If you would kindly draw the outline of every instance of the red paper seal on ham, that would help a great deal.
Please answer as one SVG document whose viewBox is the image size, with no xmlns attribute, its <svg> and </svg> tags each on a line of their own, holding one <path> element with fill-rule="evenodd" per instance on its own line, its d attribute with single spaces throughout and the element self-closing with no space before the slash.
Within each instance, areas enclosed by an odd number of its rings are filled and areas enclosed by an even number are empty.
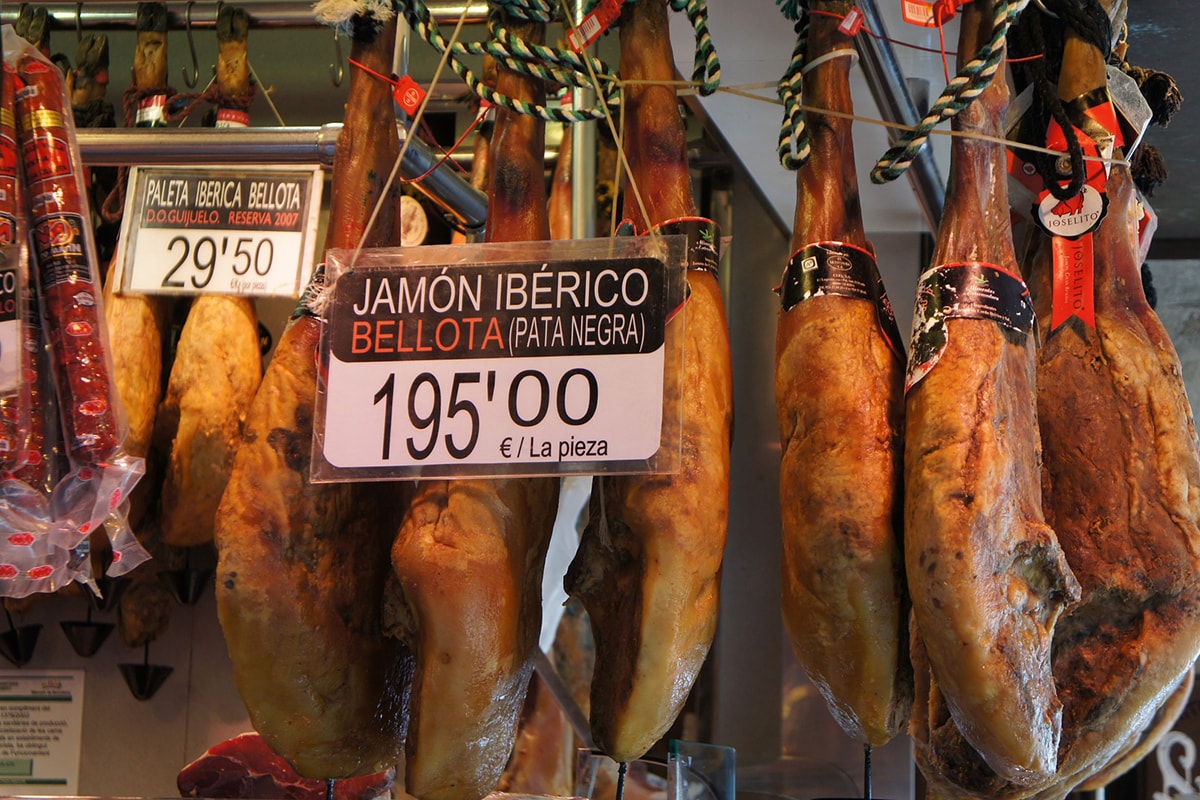
<svg viewBox="0 0 1200 800">
<path fill-rule="evenodd" d="M 251 732 L 242 734 L 213 746 L 201 756 L 184 767 L 177 776 L 177 787 L 182 797 L 229 798 L 253 798 L 257 800 L 326 800 L 328 787 L 325 781 L 304 778 L 297 774 L 287 761 L 270 749 L 259 734 Z M 333 781 L 332 800 L 369 800 L 390 795 L 396 771 L 392 769 L 362 777 Z"/>
</svg>

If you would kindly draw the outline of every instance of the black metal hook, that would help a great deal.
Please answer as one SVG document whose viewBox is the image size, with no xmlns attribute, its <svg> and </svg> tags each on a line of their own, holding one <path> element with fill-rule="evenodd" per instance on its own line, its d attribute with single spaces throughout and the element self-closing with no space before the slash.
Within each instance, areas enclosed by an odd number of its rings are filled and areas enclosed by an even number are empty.
<svg viewBox="0 0 1200 800">
<path fill-rule="evenodd" d="M 343 56 L 340 39 L 340 29 L 334 28 L 334 41 L 336 56 L 336 63 L 329 66 L 332 83 L 336 87 L 340 87 L 344 78 Z"/>
<path fill-rule="evenodd" d="M 198 61 L 196 50 L 193 37 L 191 15 L 194 2 L 189 0 L 185 13 L 185 30 L 191 58 L 191 70 L 190 75 L 187 67 L 182 67 L 181 71 L 184 81 L 189 88 L 194 88 L 197 84 L 199 76 Z"/>
</svg>

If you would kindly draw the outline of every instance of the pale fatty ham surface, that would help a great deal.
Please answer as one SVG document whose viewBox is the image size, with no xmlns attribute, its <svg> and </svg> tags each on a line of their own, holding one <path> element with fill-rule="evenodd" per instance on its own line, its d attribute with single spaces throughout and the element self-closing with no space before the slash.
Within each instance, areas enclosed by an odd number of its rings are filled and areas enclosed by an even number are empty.
<svg viewBox="0 0 1200 800">
<path fill-rule="evenodd" d="M 171 442 L 162 488 L 161 521 L 163 540 L 173 547 L 190 547 L 212 542 L 216 511 L 230 473 L 246 414 L 262 379 L 262 361 L 254 303 L 251 299 L 222 295 L 206 295 L 195 298 L 181 334 L 166 393 L 157 418 L 163 440 Z"/>
</svg>

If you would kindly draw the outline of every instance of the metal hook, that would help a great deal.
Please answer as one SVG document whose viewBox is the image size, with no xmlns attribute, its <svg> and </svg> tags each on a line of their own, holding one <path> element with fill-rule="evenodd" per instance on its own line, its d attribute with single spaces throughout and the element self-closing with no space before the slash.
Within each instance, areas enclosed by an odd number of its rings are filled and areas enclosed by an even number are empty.
<svg viewBox="0 0 1200 800">
<path fill-rule="evenodd" d="M 344 77 L 344 71 L 342 50 L 340 40 L 340 29 L 334 28 L 334 40 L 336 55 L 336 64 L 330 64 L 329 69 L 332 82 L 335 87 L 340 87 Z"/>
<path fill-rule="evenodd" d="M 198 62 L 196 50 L 193 37 L 191 16 L 194 3 L 189 0 L 185 13 L 185 27 L 191 60 L 191 71 L 190 75 L 187 67 L 181 68 L 181 73 L 184 81 L 189 88 L 194 88 L 197 84 L 199 76 Z"/>
<path fill-rule="evenodd" d="M 82 40 L 82 21 L 81 17 L 83 4 L 81 0 L 76 4 L 75 15 L 75 24 L 77 36 L 77 42 Z"/>
</svg>

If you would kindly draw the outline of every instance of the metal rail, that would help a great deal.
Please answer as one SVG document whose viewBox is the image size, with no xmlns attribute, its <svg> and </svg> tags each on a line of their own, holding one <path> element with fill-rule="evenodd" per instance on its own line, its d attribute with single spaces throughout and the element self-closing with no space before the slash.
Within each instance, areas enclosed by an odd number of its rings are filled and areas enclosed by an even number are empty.
<svg viewBox="0 0 1200 800">
<path fill-rule="evenodd" d="M 572 138 L 571 189 L 571 205 L 572 211 L 571 236 L 576 239 L 593 238 L 596 232 L 595 166 L 597 147 L 597 120 L 572 124 L 570 134 Z M 574 109 L 587 108 L 596 102 L 595 90 L 575 87 L 572 91 Z M 576 20 L 583 19 L 586 4 L 584 0 L 573 0 L 572 9 Z M 587 49 L 588 55 L 595 55 L 594 45 Z"/>
<path fill-rule="evenodd" d="M 161 165 L 202 163 L 247 164 L 277 163 L 286 164 L 319 164 L 327 169 L 333 166 L 335 144 L 342 127 L 340 122 L 316 127 L 235 128 L 139 128 L 77 129 L 77 135 L 81 157 L 89 165 Z M 451 216 L 467 232 L 481 231 L 486 221 L 487 196 L 474 188 L 450 163 L 439 163 L 440 156 L 421 140 L 415 138 L 407 149 L 400 173 L 405 178 L 426 177 L 412 185 Z"/>
<path fill-rule="evenodd" d="M 100 29 L 105 30 L 136 30 L 137 2 L 60 2 L 41 0 L 29 0 L 25 3 L 5 2 L 0 10 L 0 24 L 15 24 L 22 5 L 46 8 L 52 30 Z M 275 0 L 237 0 L 236 4 L 250 14 L 253 25 L 261 28 L 322 27 L 314 18 L 311 2 L 290 2 Z M 191 6 L 191 28 L 196 29 L 215 29 L 217 12 L 222 0 L 167 0 L 168 18 L 172 28 L 184 28 L 187 9 Z M 486 22 L 488 10 L 487 2 L 444 2 L 433 0 L 427 3 L 434 18 L 440 22 L 456 22 L 466 9 L 468 23 Z"/>
</svg>

